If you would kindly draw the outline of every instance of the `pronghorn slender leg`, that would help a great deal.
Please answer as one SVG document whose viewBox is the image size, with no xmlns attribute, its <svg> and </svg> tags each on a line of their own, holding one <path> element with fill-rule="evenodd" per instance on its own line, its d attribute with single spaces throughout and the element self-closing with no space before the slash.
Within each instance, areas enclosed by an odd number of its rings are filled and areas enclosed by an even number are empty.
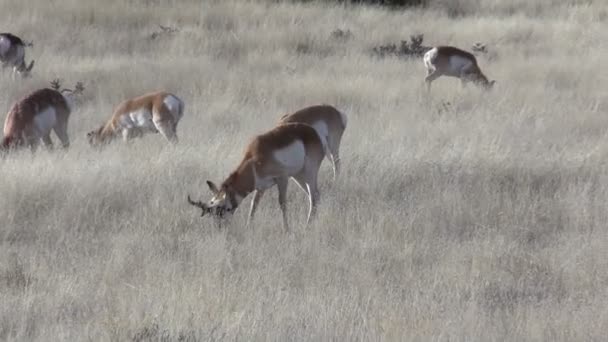
<svg viewBox="0 0 608 342">
<path fill-rule="evenodd" d="M 61 142 L 64 149 L 68 148 L 70 144 L 69 137 L 67 133 L 67 121 L 63 122 L 60 122 L 54 127 L 54 131 L 57 136 Z"/>
<path fill-rule="evenodd" d="M 156 128 L 170 143 L 175 144 L 179 141 L 178 140 L 175 129 L 177 127 L 172 122 L 164 121 L 160 121 L 158 122 L 154 122 L 154 124 Z"/>
<path fill-rule="evenodd" d="M 133 130 L 129 128 L 125 128 L 127 129 L 123 129 L 122 133 L 123 141 L 125 142 L 129 142 L 133 137 Z"/>
<path fill-rule="evenodd" d="M 259 202 L 260 201 L 264 194 L 264 190 L 256 190 L 253 198 L 251 204 L 249 214 L 248 213 L 247 226 L 249 226 L 250 225 L 252 221 L 258 206 Z"/>
<path fill-rule="evenodd" d="M 334 181 L 336 181 L 339 176 L 340 172 L 340 159 L 339 154 L 337 146 L 334 151 L 331 153 L 329 155 L 331 161 L 333 166 L 334 177 Z"/>
<path fill-rule="evenodd" d="M 286 206 L 287 201 L 286 197 L 288 185 L 288 178 L 284 177 L 283 178 L 279 178 L 276 182 L 278 190 L 278 199 L 283 218 L 283 222 L 285 231 L 288 232 L 289 228 L 287 216 L 287 204 Z"/>
<path fill-rule="evenodd" d="M 320 200 L 320 196 L 317 185 L 317 180 L 316 174 L 311 176 L 307 176 L 305 171 L 298 175 L 293 177 L 296 182 L 307 194 L 309 198 L 309 211 L 307 221 L 308 225 L 316 215 L 317 209 L 318 204 Z"/>
<path fill-rule="evenodd" d="M 45 146 L 48 150 L 53 150 L 53 145 L 49 132 L 49 134 L 46 135 L 42 137 L 42 140 Z"/>
<path fill-rule="evenodd" d="M 29 147 L 31 152 L 34 153 L 35 153 L 38 147 L 39 143 L 39 139 L 35 138 L 28 138 L 27 140 L 27 144 Z"/>
<path fill-rule="evenodd" d="M 441 72 L 440 74 L 437 70 L 432 70 L 434 71 L 430 71 L 425 78 L 426 88 L 427 86 L 427 91 L 430 91 L 431 83 L 436 79 L 441 76 Z"/>
</svg>

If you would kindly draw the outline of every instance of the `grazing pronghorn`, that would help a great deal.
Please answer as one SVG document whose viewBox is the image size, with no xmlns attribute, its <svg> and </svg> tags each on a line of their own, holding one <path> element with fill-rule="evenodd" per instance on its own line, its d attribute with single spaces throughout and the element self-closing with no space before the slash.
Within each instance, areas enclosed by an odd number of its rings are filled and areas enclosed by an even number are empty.
<svg viewBox="0 0 608 342">
<path fill-rule="evenodd" d="M 28 66 L 25 62 L 25 46 L 31 46 L 31 43 L 27 44 L 23 42 L 20 38 L 10 33 L 0 33 L 0 63 L 2 64 L 2 68 L 11 67 L 13 68 L 12 77 L 14 79 L 17 72 L 23 77 L 28 77 L 34 65 L 34 60 L 32 60 Z"/>
<path fill-rule="evenodd" d="M 164 91 L 159 91 L 150 93 L 121 102 L 115 110 L 110 120 L 99 128 L 87 134 L 89 142 L 92 146 L 99 146 L 110 142 L 121 135 L 124 141 L 128 141 L 136 137 L 140 137 L 147 133 L 156 133 L 160 132 L 169 142 L 176 143 L 178 139 L 176 132 L 178 122 L 182 118 L 184 109 L 184 102 L 175 95 Z"/>
<path fill-rule="evenodd" d="M 279 124 L 288 123 L 302 123 L 310 125 L 315 129 L 320 137 L 324 138 L 327 143 L 326 156 L 332 163 L 334 175 L 334 180 L 338 177 L 340 170 L 340 162 L 339 151 L 341 139 L 347 124 L 347 116 L 330 105 L 317 105 L 301 109 L 291 114 L 287 114 L 281 117 Z"/>
<path fill-rule="evenodd" d="M 244 157 L 238 167 L 218 188 L 213 182 L 207 181 L 207 185 L 214 195 L 208 203 L 193 202 L 188 195 L 188 203 L 202 209 L 202 215 L 209 213 L 219 218 L 234 212 L 244 198 L 252 192 L 258 191 L 251 204 L 247 224 L 252 220 L 263 191 L 277 184 L 279 194 L 278 198 L 283 217 L 284 230 L 289 230 L 287 219 L 286 197 L 288 181 L 291 177 L 307 194 L 309 198 L 308 224 L 315 215 L 320 196 L 317 185 L 317 177 L 320 166 L 325 154 L 326 143 L 309 124 L 289 123 L 280 125 L 265 133 L 257 136 L 248 144 Z"/>
<path fill-rule="evenodd" d="M 476 59 L 474 55 L 466 51 L 450 46 L 439 46 L 433 48 L 424 54 L 423 60 L 427 70 L 427 75 L 425 79 L 427 90 L 430 90 L 431 82 L 443 75 L 452 77 L 456 77 L 460 79 L 463 86 L 470 81 L 481 86 L 486 89 L 491 89 L 495 82 L 495 80 L 489 81 L 479 67 Z"/>
<path fill-rule="evenodd" d="M 47 148 L 52 148 L 51 131 L 52 129 L 62 143 L 63 148 L 68 148 L 70 143 L 67 131 L 69 118 L 74 101 L 74 97 L 83 92 L 84 88 L 81 82 L 77 83 L 74 90 L 68 89 L 59 90 L 60 86 L 59 81 L 55 79 L 52 83 L 53 89 L 45 88 L 37 90 L 15 103 L 9 111 L 4 124 L 4 137 L 0 146 L 0 150 L 5 151 L 24 146 L 29 146 L 31 150 L 35 151 L 41 139 Z"/>
</svg>

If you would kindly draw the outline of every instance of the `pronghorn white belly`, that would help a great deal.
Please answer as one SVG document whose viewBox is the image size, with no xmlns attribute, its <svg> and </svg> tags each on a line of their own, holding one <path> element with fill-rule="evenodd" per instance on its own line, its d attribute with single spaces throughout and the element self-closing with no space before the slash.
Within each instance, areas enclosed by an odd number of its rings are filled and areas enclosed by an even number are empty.
<svg viewBox="0 0 608 342">
<path fill-rule="evenodd" d="M 288 174 L 293 174 L 298 172 L 304 167 L 306 156 L 306 150 L 304 145 L 301 140 L 297 140 L 282 148 L 278 149 L 273 152 L 273 157 L 282 167 Z"/>
<path fill-rule="evenodd" d="M 57 115 L 55 110 L 53 107 L 49 107 L 44 110 L 36 115 L 33 120 L 36 127 L 39 132 L 44 135 L 51 131 L 52 128 L 56 125 L 57 119 Z"/>
<path fill-rule="evenodd" d="M 136 128 L 156 131 L 155 126 L 153 122 L 153 117 L 151 112 L 147 109 L 139 109 L 128 114 L 122 117 L 121 124 L 123 128 L 130 129 Z"/>
<path fill-rule="evenodd" d="M 449 69 L 450 67 L 449 73 L 452 73 L 457 75 L 462 71 L 460 70 L 465 70 L 469 68 L 473 65 L 472 61 L 466 58 L 459 56 L 455 55 L 457 56 L 450 56 L 449 59 Z"/>
<path fill-rule="evenodd" d="M 167 95 L 163 100 L 164 104 L 172 115 L 175 123 L 176 122 L 181 118 L 180 106 L 182 105 L 181 100 L 172 95 Z"/>
<path fill-rule="evenodd" d="M 11 45 L 10 40 L 3 36 L 1 36 L 0 39 L 0 57 L 4 56 L 10 49 Z"/>
</svg>

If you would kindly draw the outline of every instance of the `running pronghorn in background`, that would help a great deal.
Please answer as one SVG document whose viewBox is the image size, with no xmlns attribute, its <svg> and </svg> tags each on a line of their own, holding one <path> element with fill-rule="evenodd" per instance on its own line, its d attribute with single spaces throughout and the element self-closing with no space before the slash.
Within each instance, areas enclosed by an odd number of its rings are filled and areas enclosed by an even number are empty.
<svg viewBox="0 0 608 342">
<path fill-rule="evenodd" d="M 431 82 L 441 76 L 445 76 L 456 77 L 460 79 L 463 86 L 468 82 L 472 82 L 483 87 L 485 89 L 491 89 L 495 82 L 495 80 L 489 81 L 482 72 L 478 65 L 477 61 L 474 55 L 466 51 L 450 46 L 439 46 L 433 48 L 424 54 L 423 60 L 427 70 L 427 75 L 425 79 L 427 90 L 430 90 Z"/>
<path fill-rule="evenodd" d="M 334 180 L 338 177 L 340 170 L 340 161 L 339 150 L 342 136 L 347 125 L 347 116 L 330 105 L 317 105 L 301 109 L 291 114 L 287 114 L 280 118 L 279 124 L 290 123 L 304 123 L 312 126 L 320 137 L 326 140 L 327 144 L 326 155 L 327 159 L 332 163 L 334 175 Z"/>
<path fill-rule="evenodd" d="M 52 148 L 51 131 L 53 130 L 61 142 L 64 149 L 68 148 L 70 143 L 68 133 L 68 123 L 75 97 L 83 92 L 84 88 L 81 82 L 77 83 L 75 89 L 60 89 L 60 82 L 56 80 L 52 82 L 52 88 L 45 88 L 37 90 L 18 101 L 10 109 L 4 123 L 4 137 L 0 146 L 0 150 L 5 151 L 9 149 L 25 146 L 29 146 L 31 150 L 35 151 L 41 139 L 46 147 Z"/>
<path fill-rule="evenodd" d="M 160 132 L 169 142 L 176 143 L 178 139 L 176 132 L 178 122 L 182 118 L 184 109 L 184 102 L 175 95 L 164 91 L 157 91 L 124 101 L 118 105 L 109 121 L 96 130 L 89 132 L 87 135 L 89 142 L 92 146 L 99 146 L 110 142 L 116 138 L 122 137 L 124 141 L 128 141 L 134 138 L 142 136 L 147 133 L 156 133 Z"/>
<path fill-rule="evenodd" d="M 31 43 L 26 43 L 20 38 L 10 33 L 0 33 L 0 63 L 2 64 L 2 68 L 13 67 L 12 76 L 13 80 L 17 72 L 23 77 L 28 77 L 34 65 L 34 59 L 27 65 L 25 61 L 25 47 L 34 45 Z"/>
<path fill-rule="evenodd" d="M 272 186 L 277 185 L 279 194 L 278 199 L 283 218 L 284 230 L 289 230 L 287 218 L 286 196 L 289 178 L 293 179 L 308 195 L 309 201 L 308 224 L 315 215 L 320 196 L 317 185 L 317 176 L 321 163 L 325 156 L 325 142 L 310 125 L 297 123 L 286 123 L 254 138 L 246 148 L 244 157 L 234 172 L 218 187 L 211 181 L 206 182 L 213 195 L 212 199 L 206 203 L 199 201 L 195 202 L 188 195 L 188 203 L 202 209 L 202 216 L 208 213 L 220 218 L 233 213 L 245 197 L 251 193 L 256 192 L 249 211 L 248 224 L 251 222 L 263 193 Z"/>
</svg>

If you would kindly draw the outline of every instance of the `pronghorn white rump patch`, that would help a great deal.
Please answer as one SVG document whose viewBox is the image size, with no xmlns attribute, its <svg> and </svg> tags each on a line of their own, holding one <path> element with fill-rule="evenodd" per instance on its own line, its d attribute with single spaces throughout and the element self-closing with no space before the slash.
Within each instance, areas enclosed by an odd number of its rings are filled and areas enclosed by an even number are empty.
<svg viewBox="0 0 608 342">
<path fill-rule="evenodd" d="M 56 110 L 52 107 L 47 107 L 46 109 L 37 114 L 34 118 L 34 122 L 39 132 L 44 134 L 48 132 L 56 125 L 57 119 Z"/>
<path fill-rule="evenodd" d="M 296 140 L 284 147 L 276 150 L 273 153 L 274 159 L 287 169 L 288 173 L 294 173 L 300 170 L 304 166 L 306 154 L 305 146 L 301 140 Z"/>
<path fill-rule="evenodd" d="M 181 100 L 172 95 L 167 95 L 163 100 L 163 102 L 176 121 L 179 120 L 181 114 L 180 112 L 180 108 L 182 105 Z"/>
<path fill-rule="evenodd" d="M 315 130 L 321 139 L 322 140 L 326 140 L 329 134 L 328 126 L 327 125 L 325 121 L 316 121 L 311 125 Z"/>
<path fill-rule="evenodd" d="M 425 54 L 423 58 L 423 61 L 427 69 L 434 70 L 435 68 L 433 62 L 436 58 L 438 53 L 438 49 L 435 47 L 430 50 L 426 53 Z"/>
<path fill-rule="evenodd" d="M 2 56 L 10 49 L 11 45 L 10 40 L 3 36 L 0 36 L 0 56 Z"/>
<path fill-rule="evenodd" d="M 329 132 L 328 127 L 325 121 L 317 121 L 312 124 L 312 126 L 315 130 L 317 133 L 325 151 L 327 150 L 328 141 L 329 137 Z"/>
</svg>

